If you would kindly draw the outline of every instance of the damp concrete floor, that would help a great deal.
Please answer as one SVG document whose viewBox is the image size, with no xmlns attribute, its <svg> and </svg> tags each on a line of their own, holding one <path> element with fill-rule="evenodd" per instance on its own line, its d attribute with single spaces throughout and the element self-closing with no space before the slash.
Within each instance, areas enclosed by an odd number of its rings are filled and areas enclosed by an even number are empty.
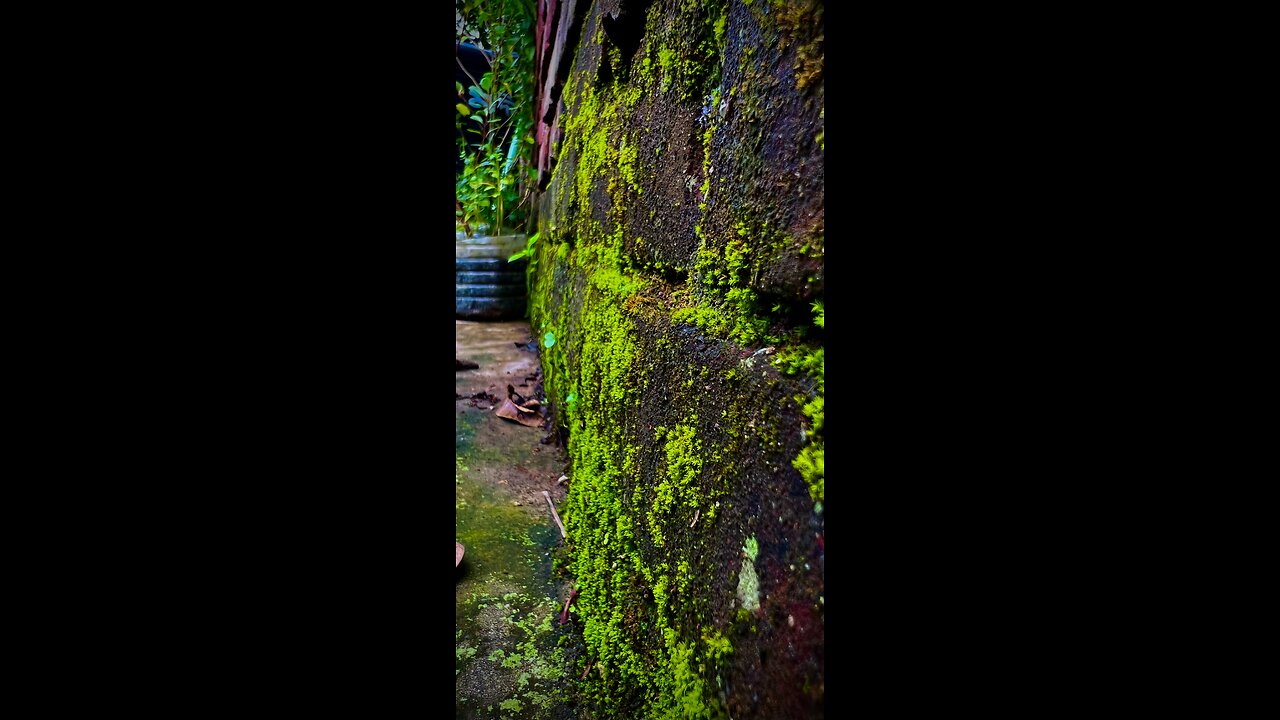
<svg viewBox="0 0 1280 720">
<path fill-rule="evenodd" d="M 455 535 L 465 549 L 455 572 L 456 602 L 455 718 L 589 720 L 574 700 L 582 658 L 580 633 L 574 633 L 575 612 L 562 624 L 560 619 L 572 586 L 562 568 L 567 562 L 565 543 L 547 498 L 559 512 L 566 496 L 565 454 L 546 423 L 530 413 L 517 413 L 527 424 L 499 416 L 510 387 L 526 408 L 541 409 L 533 400 L 542 401 L 539 355 L 527 321 L 456 321 L 455 342 L 456 360 L 477 364 L 477 368 L 456 370 L 455 390 L 456 465 L 455 478 Z"/>
</svg>

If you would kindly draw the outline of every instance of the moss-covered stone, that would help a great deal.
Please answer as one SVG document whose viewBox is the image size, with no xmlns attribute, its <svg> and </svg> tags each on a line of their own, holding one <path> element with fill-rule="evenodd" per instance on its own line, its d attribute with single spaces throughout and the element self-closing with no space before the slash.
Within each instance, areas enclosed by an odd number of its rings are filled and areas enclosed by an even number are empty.
<svg viewBox="0 0 1280 720">
<path fill-rule="evenodd" d="M 807 2 L 625 2 L 593 4 L 566 88 L 565 134 L 551 181 L 541 200 L 530 312 L 535 334 L 557 338 L 543 349 L 544 385 L 568 452 L 572 482 L 562 516 L 569 534 L 572 572 L 580 592 L 574 611 L 587 649 L 582 694 L 599 717 L 714 718 L 821 717 L 823 679 L 823 516 L 814 506 L 824 500 L 822 352 L 823 225 L 821 7 Z M 604 19 L 629 17 L 642 12 L 643 30 L 631 51 L 627 27 L 603 31 Z"/>
</svg>

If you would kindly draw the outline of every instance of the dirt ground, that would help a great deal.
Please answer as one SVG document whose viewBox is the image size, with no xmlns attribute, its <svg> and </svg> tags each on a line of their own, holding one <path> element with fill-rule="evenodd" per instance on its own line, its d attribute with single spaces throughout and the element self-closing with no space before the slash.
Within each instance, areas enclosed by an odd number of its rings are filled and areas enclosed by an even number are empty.
<svg viewBox="0 0 1280 720">
<path fill-rule="evenodd" d="M 541 388 L 537 349 L 526 321 L 488 322 L 456 320 L 455 358 L 479 367 L 456 370 L 455 395 L 456 461 L 455 486 L 455 531 L 466 552 L 456 570 L 456 652 L 455 697 L 456 718 L 552 718 L 566 720 L 582 717 L 572 702 L 579 650 L 572 636 L 573 613 L 561 624 L 562 610 L 571 589 L 559 567 L 563 561 L 564 541 L 546 498 L 560 508 L 567 492 L 567 479 L 563 481 L 564 453 L 538 415 L 517 412 L 528 424 L 498 416 L 511 387 L 522 406 L 540 410 Z"/>
<path fill-rule="evenodd" d="M 459 432 L 458 449 L 465 443 L 469 453 L 490 460 L 473 469 L 490 476 L 493 484 L 502 486 L 521 502 L 536 507 L 539 517 L 550 518 L 542 491 L 548 491 L 557 505 L 564 500 L 568 487 L 558 481 L 563 473 L 564 453 L 549 430 L 520 424 L 497 416 L 510 385 L 518 395 L 543 402 L 538 353 L 531 339 L 528 322 L 476 322 L 457 320 L 454 349 L 457 358 L 478 364 L 478 368 L 457 371 L 455 384 L 456 426 Z M 475 434 L 465 438 L 464 426 Z"/>
</svg>

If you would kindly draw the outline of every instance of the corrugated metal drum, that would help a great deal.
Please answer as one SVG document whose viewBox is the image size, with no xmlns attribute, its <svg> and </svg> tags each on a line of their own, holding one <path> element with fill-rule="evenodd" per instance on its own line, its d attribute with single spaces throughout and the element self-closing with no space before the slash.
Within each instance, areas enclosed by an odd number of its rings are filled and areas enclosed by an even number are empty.
<svg viewBox="0 0 1280 720">
<path fill-rule="evenodd" d="M 455 259 L 456 281 L 455 293 L 457 318 L 476 320 L 505 320 L 525 317 L 527 305 L 526 280 L 527 258 L 522 258 L 514 262 L 508 262 L 508 257 L 525 248 L 528 236 L 521 234 L 496 236 L 480 235 L 468 237 L 460 230 L 457 234 Z"/>
</svg>

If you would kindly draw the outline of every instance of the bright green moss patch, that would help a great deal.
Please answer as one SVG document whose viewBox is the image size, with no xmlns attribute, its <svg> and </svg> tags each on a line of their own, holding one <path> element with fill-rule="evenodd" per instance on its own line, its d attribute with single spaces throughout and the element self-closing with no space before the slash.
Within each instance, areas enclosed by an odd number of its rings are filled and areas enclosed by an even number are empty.
<svg viewBox="0 0 1280 720">
<path fill-rule="evenodd" d="M 731 641 L 718 631 L 714 633 L 704 633 L 703 640 L 706 645 L 709 658 L 713 661 L 717 661 L 733 652 Z"/>
<path fill-rule="evenodd" d="M 819 439 L 801 449 L 800 453 L 793 462 L 793 466 L 802 474 L 809 489 L 811 498 L 819 505 L 825 501 L 824 443 Z"/>
<path fill-rule="evenodd" d="M 629 145 L 624 138 L 618 152 L 617 165 L 619 172 L 628 185 L 637 195 L 642 194 L 642 189 L 636 178 L 635 168 L 637 157 L 637 149 L 634 143 Z"/>
<path fill-rule="evenodd" d="M 669 47 L 663 47 L 659 49 L 658 56 L 659 66 L 662 72 L 661 89 L 663 93 L 668 91 L 675 73 L 676 59 L 676 51 Z"/>
<path fill-rule="evenodd" d="M 715 21 L 714 28 L 714 33 L 716 45 L 718 49 L 722 50 L 725 46 L 727 19 L 727 4 L 722 7 Z"/>
<path fill-rule="evenodd" d="M 656 429 L 656 440 L 665 441 L 666 470 L 664 479 L 655 487 L 653 503 L 647 516 L 651 535 L 656 546 L 661 547 L 665 544 L 663 529 L 671 520 L 672 510 L 677 506 L 688 509 L 696 508 L 701 495 L 696 484 L 701 474 L 703 465 L 701 445 L 695 427 L 691 424 L 682 424 L 670 431 L 661 427 Z M 691 423 L 698 419 L 695 415 L 690 418 Z"/>
<path fill-rule="evenodd" d="M 672 675 L 671 693 L 650 709 L 657 713 L 649 716 L 666 720 L 710 720 L 719 716 L 719 707 L 708 705 L 705 699 L 704 684 L 701 674 L 705 669 L 705 663 L 701 663 L 695 653 L 693 647 L 683 641 L 672 643 L 668 634 L 668 644 L 672 645 L 669 658 Z"/>
<path fill-rule="evenodd" d="M 814 502 L 819 505 L 825 502 L 824 436 L 825 414 L 825 376 L 824 347 L 818 347 L 808 353 L 794 352 L 779 358 L 784 371 L 791 374 L 802 373 L 813 382 L 813 392 L 810 396 L 798 395 L 794 398 L 802 407 L 802 411 L 808 422 L 803 431 L 806 444 L 792 463 L 804 479 Z M 823 301 L 813 303 L 815 327 L 825 328 L 825 313 Z"/>
</svg>

